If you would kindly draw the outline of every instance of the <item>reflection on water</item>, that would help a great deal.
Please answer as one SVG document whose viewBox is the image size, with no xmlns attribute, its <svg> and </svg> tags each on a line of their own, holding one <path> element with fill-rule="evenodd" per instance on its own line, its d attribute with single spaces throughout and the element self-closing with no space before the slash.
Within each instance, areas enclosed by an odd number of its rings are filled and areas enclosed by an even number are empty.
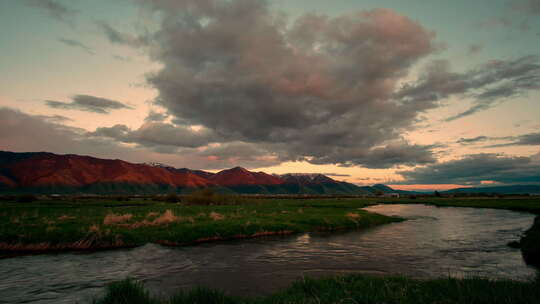
<svg viewBox="0 0 540 304">
<path fill-rule="evenodd" d="M 326 234 L 316 233 L 285 237 L 280 237 L 178 248 L 167 248 L 156 245 L 148 245 L 133 249 L 80 254 L 69 254 L 30 256 L 0 260 L 0 303 L 61 303 L 88 302 L 102 292 L 104 284 L 127 277 L 132 277 L 144 281 L 146 286 L 156 293 L 170 294 L 179 288 L 191 287 L 199 285 L 223 289 L 233 295 L 253 295 L 271 292 L 290 285 L 291 281 L 303 276 L 318 276 L 343 273 L 390 274 L 404 274 L 415 277 L 459 276 L 470 274 L 502 278 L 526 279 L 534 275 L 534 270 L 523 263 L 520 252 L 505 245 L 516 238 L 533 223 L 533 215 L 501 210 L 462 208 L 441 208 L 419 205 L 381 205 L 366 208 L 370 211 L 388 215 L 397 215 L 408 218 L 406 222 L 387 225 L 364 231 Z"/>
</svg>

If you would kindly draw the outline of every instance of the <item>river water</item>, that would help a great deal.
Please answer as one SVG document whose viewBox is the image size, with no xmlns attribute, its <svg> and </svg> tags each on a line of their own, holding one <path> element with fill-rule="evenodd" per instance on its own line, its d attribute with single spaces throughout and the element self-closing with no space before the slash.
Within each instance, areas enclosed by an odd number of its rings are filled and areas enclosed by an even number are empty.
<svg viewBox="0 0 540 304">
<path fill-rule="evenodd" d="M 232 295 L 255 295 L 266 294 L 288 286 L 295 280 L 304 276 L 316 277 L 334 274 L 361 273 L 377 275 L 400 274 L 419 278 L 473 275 L 524 280 L 534 276 L 536 270 L 524 264 L 520 251 L 505 246 L 508 242 L 518 239 L 521 233 L 532 225 L 534 215 L 503 210 L 463 208 L 440 208 L 422 205 L 379 205 L 367 208 L 370 212 L 406 217 L 408 221 L 386 225 L 367 230 L 341 233 L 308 233 L 291 236 L 229 242 L 177 248 L 168 248 L 152 244 L 132 249 L 89 253 L 28 256 L 0 260 L 0 303 L 90 303 L 92 299 L 102 294 L 105 284 L 128 277 L 140 280 L 154 293 L 166 296 L 181 288 L 203 286 L 221 289 Z"/>
</svg>

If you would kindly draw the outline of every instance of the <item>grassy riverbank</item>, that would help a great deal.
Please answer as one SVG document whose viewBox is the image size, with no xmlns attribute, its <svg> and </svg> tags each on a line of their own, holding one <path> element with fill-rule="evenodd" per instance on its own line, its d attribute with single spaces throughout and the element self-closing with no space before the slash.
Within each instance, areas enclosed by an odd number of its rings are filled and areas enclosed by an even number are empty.
<svg viewBox="0 0 540 304">
<path fill-rule="evenodd" d="M 525 261 L 529 264 L 537 266 L 535 267 L 540 267 L 540 216 L 537 216 L 532 227 L 526 231 L 525 235 L 520 239 L 520 245 Z"/>
<path fill-rule="evenodd" d="M 486 303 L 494 304 L 498 303 L 513 304 L 540 303 L 540 283 L 539 279 L 529 282 L 521 282 L 505 280 L 495 281 L 480 278 L 458 279 L 415 280 L 402 277 L 374 277 L 359 275 L 349 275 L 349 276 L 320 279 L 304 279 L 293 284 L 290 288 L 266 297 L 252 298 L 229 297 L 218 291 L 207 289 L 195 289 L 188 291 L 182 291 L 169 299 L 159 299 L 151 297 L 140 283 L 127 280 L 116 283 L 109 286 L 104 297 L 95 301 L 95 304 L 154 304 L 213 303 L 232 304 L 236 303 L 249 304 L 286 304 L 344 303 L 389 303 L 412 304 L 443 303 L 447 304 L 460 303 Z"/>
<path fill-rule="evenodd" d="M 274 199 L 258 200 L 233 200 L 231 205 L 213 205 L 159 202 L 147 200 L 117 201 L 113 199 L 98 200 L 15 202 L 0 202 L 0 253 L 18 253 L 41 252 L 64 250 L 88 250 L 139 246 L 150 242 L 168 245 L 181 245 L 220 240 L 245 238 L 313 231 L 321 231 L 345 229 L 360 229 L 401 220 L 371 213 L 358 209 L 366 206 L 369 202 L 356 199 L 323 199 L 301 200 Z"/>
</svg>

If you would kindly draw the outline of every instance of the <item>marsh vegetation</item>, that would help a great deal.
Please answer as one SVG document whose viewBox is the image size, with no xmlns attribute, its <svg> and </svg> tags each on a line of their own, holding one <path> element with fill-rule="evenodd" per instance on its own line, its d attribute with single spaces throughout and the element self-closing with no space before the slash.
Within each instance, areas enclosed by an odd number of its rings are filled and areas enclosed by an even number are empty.
<svg viewBox="0 0 540 304">
<path fill-rule="evenodd" d="M 285 199 L 251 200 L 240 197 L 201 193 L 182 198 L 182 202 L 171 202 L 167 198 L 163 201 L 155 201 L 131 199 L 128 204 L 123 200 L 48 200 L 23 203 L 9 201 L 0 203 L 0 251 L 6 253 L 23 252 L 42 252 L 62 250 L 88 250 L 139 246 L 148 243 L 157 243 L 165 245 L 182 245 L 212 241 L 255 237 L 278 234 L 289 234 L 308 231 L 323 231 L 343 229 L 359 229 L 401 220 L 367 212 L 359 209 L 370 203 L 353 199 L 342 199 L 289 200 Z"/>
<path fill-rule="evenodd" d="M 426 304 L 440 303 L 451 304 L 473 303 L 506 304 L 531 304 L 540 302 L 540 282 L 539 278 L 526 282 L 520 282 L 508 280 L 491 280 L 483 278 L 469 278 L 461 279 L 449 278 L 429 280 L 418 280 L 401 277 L 375 277 L 359 275 L 349 275 L 316 280 L 305 278 L 294 283 L 291 287 L 266 297 L 253 298 L 233 297 L 226 295 L 221 291 L 204 288 L 198 288 L 179 292 L 166 300 L 151 296 L 141 283 L 130 280 L 121 281 L 110 285 L 107 289 L 104 297 L 94 302 L 94 304 L 167 304 L 216 303 L 225 304 L 286 304 L 351 303 L 373 303 Z"/>
</svg>

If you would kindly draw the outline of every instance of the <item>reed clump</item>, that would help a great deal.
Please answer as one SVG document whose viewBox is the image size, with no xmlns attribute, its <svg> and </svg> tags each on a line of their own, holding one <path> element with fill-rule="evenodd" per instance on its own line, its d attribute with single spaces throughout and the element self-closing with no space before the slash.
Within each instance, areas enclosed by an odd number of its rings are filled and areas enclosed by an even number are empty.
<svg viewBox="0 0 540 304">
<path fill-rule="evenodd" d="M 219 290 L 200 288 L 180 291 L 169 299 L 152 298 L 142 284 L 132 280 L 126 280 L 109 285 L 103 298 L 96 300 L 93 304 L 119 304 L 123 303 L 154 304 L 218 303 L 225 304 L 308 304 L 331 303 L 373 303 L 430 304 L 440 303 L 449 304 L 476 303 L 495 304 L 527 304 L 540 303 L 540 284 L 538 278 L 527 282 L 523 282 L 508 280 L 493 280 L 485 278 L 475 277 L 459 279 L 453 278 L 446 278 L 426 280 L 420 280 L 403 277 L 376 277 L 361 275 L 348 275 L 318 279 L 304 278 L 294 283 L 291 287 L 268 296 L 253 298 L 228 296 Z"/>
</svg>

